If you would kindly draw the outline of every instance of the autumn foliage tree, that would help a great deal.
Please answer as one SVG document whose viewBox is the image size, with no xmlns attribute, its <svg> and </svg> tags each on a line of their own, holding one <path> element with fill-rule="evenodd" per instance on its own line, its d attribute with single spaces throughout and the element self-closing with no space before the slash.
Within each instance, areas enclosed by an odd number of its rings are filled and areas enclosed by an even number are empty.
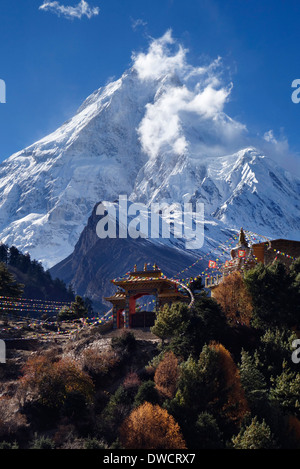
<svg viewBox="0 0 300 469">
<path fill-rule="evenodd" d="M 178 359 L 172 351 L 168 351 L 170 352 L 166 352 L 162 360 L 159 364 L 156 370 L 154 377 L 154 381 L 157 389 L 161 394 L 167 398 L 173 398 L 175 394 L 178 380 L 179 376 L 179 372 Z"/>
<path fill-rule="evenodd" d="M 174 419 L 168 412 L 157 405 L 153 405 L 147 402 L 142 405 L 133 411 L 125 420 L 120 429 L 120 439 L 122 446 L 128 449 L 186 449 L 186 445 L 181 433 L 180 427 Z"/>
<path fill-rule="evenodd" d="M 94 385 L 88 374 L 83 371 L 75 361 L 68 359 L 55 360 L 41 354 L 31 358 L 29 358 L 23 369 L 23 375 L 20 381 L 20 389 L 24 400 L 29 396 L 33 399 L 38 401 L 43 405 L 50 408 L 59 408 L 64 405 L 68 397 L 75 393 L 82 396 L 87 404 L 92 401 L 94 390 Z"/>
<path fill-rule="evenodd" d="M 210 346 L 214 348 L 218 353 L 219 361 L 224 377 L 224 390 L 227 395 L 226 399 L 223 405 L 222 410 L 230 421 L 237 424 L 240 424 L 247 413 L 249 413 L 249 409 L 244 390 L 241 384 L 241 382 L 239 370 L 230 353 L 222 344 L 212 343 Z"/>
<path fill-rule="evenodd" d="M 250 325 L 253 307 L 252 306 L 252 300 L 245 284 L 241 273 L 236 271 L 227 276 L 214 290 L 214 298 L 219 304 L 227 317 L 228 323 L 233 325 L 238 322 L 246 325 Z"/>
</svg>

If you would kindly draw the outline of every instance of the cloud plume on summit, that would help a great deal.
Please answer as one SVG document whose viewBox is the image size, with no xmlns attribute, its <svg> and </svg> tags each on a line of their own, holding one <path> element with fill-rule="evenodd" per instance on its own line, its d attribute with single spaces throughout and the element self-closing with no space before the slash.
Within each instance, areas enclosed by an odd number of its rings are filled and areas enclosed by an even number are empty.
<svg viewBox="0 0 300 469">
<path fill-rule="evenodd" d="M 255 146 L 264 151 L 279 164 L 299 175 L 299 157 L 290 148 L 286 137 L 277 139 L 267 131 L 263 136 L 250 135 L 247 125 L 232 118 L 225 112 L 225 108 L 231 97 L 233 90 L 233 83 L 225 80 L 226 70 L 222 58 L 217 58 L 204 66 L 194 66 L 188 62 L 188 52 L 173 36 L 172 31 L 168 30 L 161 38 L 151 40 L 147 51 L 132 54 L 133 66 L 141 82 L 156 82 L 160 84 L 154 100 L 146 105 L 144 116 L 138 128 L 138 133 L 143 151 L 152 159 L 164 154 L 186 155 L 190 157 L 199 159 L 211 156 L 220 156 L 231 153 L 242 147 Z M 201 139 L 194 137 L 201 132 Z"/>
<path fill-rule="evenodd" d="M 138 129 L 141 143 L 144 151 L 151 157 L 155 157 L 161 152 L 171 152 L 178 154 L 189 152 L 198 152 L 200 157 L 202 152 L 206 156 L 225 147 L 238 146 L 246 130 L 244 125 L 229 118 L 224 112 L 224 107 L 230 95 L 232 88 L 232 83 L 224 84 L 221 79 L 222 61 L 218 58 L 206 66 L 196 67 L 189 64 L 187 60 L 188 51 L 175 41 L 170 30 L 160 38 L 151 42 L 148 51 L 133 55 L 133 66 L 141 81 L 161 81 L 161 84 L 153 102 L 147 104 L 145 114 Z M 203 141 L 194 142 L 190 134 L 191 129 L 196 127 L 203 130 Z"/>
</svg>

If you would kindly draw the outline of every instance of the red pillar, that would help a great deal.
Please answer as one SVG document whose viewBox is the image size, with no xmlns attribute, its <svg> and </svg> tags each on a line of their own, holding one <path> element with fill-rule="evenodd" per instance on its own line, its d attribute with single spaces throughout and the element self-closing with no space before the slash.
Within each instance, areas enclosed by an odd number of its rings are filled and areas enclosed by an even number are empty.
<svg viewBox="0 0 300 469">
<path fill-rule="evenodd" d="M 136 306 L 136 300 L 134 296 L 131 296 L 129 300 L 129 327 L 131 327 L 131 319 L 133 314 L 135 314 Z"/>
<path fill-rule="evenodd" d="M 121 317 L 123 310 L 124 309 L 119 309 L 117 312 L 117 329 L 120 329 L 121 327 Z"/>
</svg>

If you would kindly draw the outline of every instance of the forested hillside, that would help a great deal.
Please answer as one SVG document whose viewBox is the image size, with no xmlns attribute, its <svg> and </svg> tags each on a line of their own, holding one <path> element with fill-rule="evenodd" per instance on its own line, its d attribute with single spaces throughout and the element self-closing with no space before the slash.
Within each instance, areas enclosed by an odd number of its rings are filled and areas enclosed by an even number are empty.
<svg viewBox="0 0 300 469">
<path fill-rule="evenodd" d="M 58 301 L 74 301 L 74 293 L 71 287 L 67 287 L 63 281 L 57 278 L 53 279 L 49 271 L 44 269 L 41 263 L 36 260 L 32 259 L 28 253 L 24 254 L 15 247 L 13 246 L 10 247 L 4 244 L 0 244 L 0 263 L 4 264 L 9 271 L 14 277 L 17 282 L 23 285 L 23 298 Z M 1 296 L 10 296 L 10 295 L 1 290 Z"/>
</svg>

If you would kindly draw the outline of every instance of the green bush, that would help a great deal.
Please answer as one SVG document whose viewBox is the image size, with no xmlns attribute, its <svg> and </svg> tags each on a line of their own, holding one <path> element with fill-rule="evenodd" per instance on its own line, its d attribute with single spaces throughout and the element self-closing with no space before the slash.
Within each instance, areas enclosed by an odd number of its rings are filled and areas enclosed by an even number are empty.
<svg viewBox="0 0 300 469">
<path fill-rule="evenodd" d="M 85 441 L 84 445 L 84 449 L 90 450 L 93 449 L 107 449 L 108 447 L 107 443 L 103 440 L 98 440 L 95 438 L 87 438 Z"/>
<path fill-rule="evenodd" d="M 121 335 L 118 337 L 113 337 L 111 343 L 112 348 L 116 351 L 122 355 L 127 355 L 135 351 L 137 344 L 136 338 L 135 338 L 134 334 L 130 331 L 123 331 Z"/>
<path fill-rule="evenodd" d="M 172 350 L 176 356 L 186 359 L 191 355 L 198 357 L 205 343 L 212 341 L 222 342 L 226 333 L 226 318 L 220 307 L 214 299 L 203 296 L 196 301 L 192 309 L 185 304 L 179 303 L 174 303 L 170 306 L 166 305 L 159 311 L 154 325 L 151 329 L 153 334 L 162 339 L 162 344 L 166 339 L 169 342 L 168 349 Z"/>
<path fill-rule="evenodd" d="M 0 450 L 3 449 L 5 450 L 10 449 L 19 449 L 18 443 L 16 442 L 12 443 L 4 441 L 3 441 L 1 442 L 0 443 Z"/>
<path fill-rule="evenodd" d="M 146 401 L 151 403 L 152 404 L 157 404 L 159 401 L 159 396 L 158 392 L 155 387 L 155 383 L 151 380 L 148 380 L 141 384 L 141 385 L 138 390 L 134 400 L 134 407 L 137 407 L 141 405 Z"/>
<path fill-rule="evenodd" d="M 209 412 L 203 412 L 199 414 L 195 427 L 195 448 L 200 449 L 220 449 L 223 447 L 223 443 L 222 439 L 223 437 L 216 420 Z"/>
<path fill-rule="evenodd" d="M 55 449 L 55 445 L 52 439 L 49 438 L 44 436 L 39 436 L 36 434 L 34 439 L 30 447 L 32 449 Z"/>
</svg>

